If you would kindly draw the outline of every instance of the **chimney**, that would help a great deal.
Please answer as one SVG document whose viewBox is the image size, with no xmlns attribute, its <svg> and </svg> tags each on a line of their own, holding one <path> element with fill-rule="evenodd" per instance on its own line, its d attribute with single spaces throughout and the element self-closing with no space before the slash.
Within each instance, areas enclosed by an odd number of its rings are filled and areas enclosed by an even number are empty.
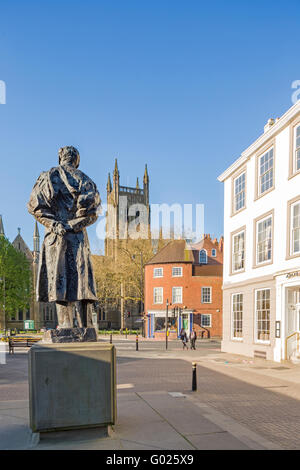
<svg viewBox="0 0 300 470">
<path fill-rule="evenodd" d="M 273 118 L 269 118 L 271 119 L 268 119 L 267 123 L 264 127 L 264 133 L 268 131 L 275 123 L 275 120 Z"/>
<path fill-rule="evenodd" d="M 224 252 L 223 251 L 224 237 L 222 237 L 224 236 L 220 237 L 219 244 L 219 248 L 220 252 Z"/>
</svg>

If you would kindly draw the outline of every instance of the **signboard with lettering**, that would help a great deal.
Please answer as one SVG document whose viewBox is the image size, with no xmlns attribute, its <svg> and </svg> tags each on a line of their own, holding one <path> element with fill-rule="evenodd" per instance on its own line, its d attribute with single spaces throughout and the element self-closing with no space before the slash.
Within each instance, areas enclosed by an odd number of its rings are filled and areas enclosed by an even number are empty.
<svg viewBox="0 0 300 470">
<path fill-rule="evenodd" d="M 294 277 L 300 276 L 300 271 L 297 271 L 293 272 L 286 274 L 286 278 L 288 279 Z"/>
</svg>

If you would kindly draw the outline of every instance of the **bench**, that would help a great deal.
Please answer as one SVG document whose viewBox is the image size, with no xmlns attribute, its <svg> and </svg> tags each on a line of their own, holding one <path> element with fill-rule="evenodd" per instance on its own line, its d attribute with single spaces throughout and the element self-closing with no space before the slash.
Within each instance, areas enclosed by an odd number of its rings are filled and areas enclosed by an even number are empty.
<svg viewBox="0 0 300 470">
<path fill-rule="evenodd" d="M 9 354 L 14 354 L 14 348 L 17 347 L 29 347 L 29 348 L 34 344 L 42 339 L 43 338 L 37 337 L 38 338 L 32 337 L 11 337 L 11 335 L 8 339 L 9 347 Z"/>
</svg>

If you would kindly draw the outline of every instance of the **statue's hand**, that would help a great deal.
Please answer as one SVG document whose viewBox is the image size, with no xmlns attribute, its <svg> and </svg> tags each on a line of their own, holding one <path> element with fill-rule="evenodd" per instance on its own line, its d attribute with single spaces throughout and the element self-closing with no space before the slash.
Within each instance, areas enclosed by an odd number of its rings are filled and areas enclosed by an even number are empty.
<svg viewBox="0 0 300 470">
<path fill-rule="evenodd" d="M 63 236 L 66 232 L 66 230 L 63 224 L 58 222 L 52 226 L 52 232 L 53 232 L 58 235 Z"/>
</svg>

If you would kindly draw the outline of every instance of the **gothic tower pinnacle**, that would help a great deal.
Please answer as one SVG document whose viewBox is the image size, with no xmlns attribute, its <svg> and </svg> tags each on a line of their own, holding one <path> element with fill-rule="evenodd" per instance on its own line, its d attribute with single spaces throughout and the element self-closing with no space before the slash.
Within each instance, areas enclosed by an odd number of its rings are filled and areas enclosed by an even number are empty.
<svg viewBox="0 0 300 470">
<path fill-rule="evenodd" d="M 110 173 L 108 173 L 108 177 L 107 186 L 106 188 L 108 193 L 110 193 L 112 191 L 112 187 Z"/>
<path fill-rule="evenodd" d="M 5 236 L 4 228 L 2 219 L 2 215 L 0 215 L 0 236 Z"/>
</svg>

